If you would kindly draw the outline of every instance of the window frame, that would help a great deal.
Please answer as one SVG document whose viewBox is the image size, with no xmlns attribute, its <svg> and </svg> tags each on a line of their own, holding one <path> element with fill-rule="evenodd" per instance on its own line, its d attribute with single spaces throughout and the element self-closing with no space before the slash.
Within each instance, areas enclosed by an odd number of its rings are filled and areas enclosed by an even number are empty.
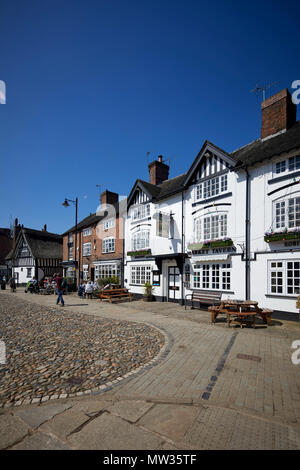
<svg viewBox="0 0 300 470">
<path fill-rule="evenodd" d="M 232 273 L 232 264 L 229 262 L 224 260 L 224 262 L 220 261 L 214 262 L 200 262 L 192 266 L 192 290 L 196 290 L 198 289 L 212 291 L 222 291 L 227 292 L 231 291 Z M 224 284 L 226 286 L 224 289 Z"/>
<path fill-rule="evenodd" d="M 152 274 L 152 266 L 150 265 L 131 265 L 130 268 L 130 284 L 133 285 L 140 286 L 144 286 L 145 282 L 151 282 Z M 141 271 L 144 270 L 144 275 L 143 277 Z"/>
<path fill-rule="evenodd" d="M 211 177 L 202 181 L 195 186 L 194 195 L 194 201 L 197 202 L 204 200 L 204 201 L 211 198 L 227 192 L 228 190 L 228 173 L 220 175 Z"/>
<path fill-rule="evenodd" d="M 86 242 L 85 244 L 84 242 L 82 249 L 83 247 L 82 252 L 82 256 L 91 256 L 92 250 L 92 243 L 90 242 Z M 90 249 L 90 251 L 89 249 L 87 253 L 86 254 L 86 249 L 87 249 L 89 245 Z"/>
<path fill-rule="evenodd" d="M 267 261 L 268 282 L 267 289 L 267 294 L 272 295 L 295 298 L 300 295 L 300 259 L 299 258 L 295 259 L 272 259 Z M 278 286 L 280 286 L 280 283 L 278 284 L 275 282 L 276 291 L 272 290 L 272 278 L 276 281 L 281 278 L 282 280 L 282 292 L 278 292 Z M 293 280 L 298 279 L 298 293 L 294 292 L 288 292 L 289 287 L 290 288 L 294 289 L 297 288 L 296 283 L 292 283 L 290 287 L 288 282 L 290 278 Z M 292 269 L 293 273 L 298 272 L 298 275 L 289 276 L 287 272 L 292 270 L 289 268 L 289 264 L 294 264 L 298 262 L 298 270 L 296 266 Z M 282 276 L 272 276 L 272 273 L 282 273 Z M 272 267 L 272 264 L 277 265 Z M 281 264 L 281 266 L 278 265 Z"/>
<path fill-rule="evenodd" d="M 115 252 L 115 237 L 111 236 L 110 237 L 106 237 L 102 239 L 102 254 L 112 253 Z"/>
</svg>

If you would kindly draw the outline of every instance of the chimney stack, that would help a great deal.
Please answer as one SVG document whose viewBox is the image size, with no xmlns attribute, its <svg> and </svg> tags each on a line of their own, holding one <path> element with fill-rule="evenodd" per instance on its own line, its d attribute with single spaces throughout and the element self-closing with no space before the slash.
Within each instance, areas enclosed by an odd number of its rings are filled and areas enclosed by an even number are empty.
<svg viewBox="0 0 300 470">
<path fill-rule="evenodd" d="M 169 175 L 169 166 L 164 163 L 163 164 L 163 159 L 162 155 L 159 155 L 157 160 L 154 161 L 148 165 L 149 170 L 150 182 L 150 183 L 154 185 L 158 185 L 162 183 L 164 181 L 168 179 Z"/>
<path fill-rule="evenodd" d="M 262 116 L 261 139 L 271 136 L 281 131 L 288 129 L 296 123 L 296 105 L 292 101 L 291 95 L 287 89 L 284 89 L 265 100 L 261 104 Z"/>
<path fill-rule="evenodd" d="M 46 232 L 47 230 L 47 226 L 45 223 L 44 226 L 42 230 L 42 231 Z"/>
<path fill-rule="evenodd" d="M 101 205 L 110 204 L 112 205 L 118 202 L 119 195 L 116 193 L 107 190 L 103 192 L 100 197 L 101 203 Z"/>
</svg>

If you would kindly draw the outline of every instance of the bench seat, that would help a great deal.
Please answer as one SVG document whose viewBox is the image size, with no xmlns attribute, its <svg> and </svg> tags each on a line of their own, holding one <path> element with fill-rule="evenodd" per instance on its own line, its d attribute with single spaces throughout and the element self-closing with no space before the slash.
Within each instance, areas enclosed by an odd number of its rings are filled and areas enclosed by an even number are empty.
<svg viewBox="0 0 300 470">
<path fill-rule="evenodd" d="M 194 307 L 194 302 L 198 302 L 199 303 L 199 307 L 200 309 L 200 304 L 206 304 L 211 306 L 212 304 L 219 303 L 221 302 L 221 298 L 222 294 L 223 293 L 200 290 L 199 291 L 195 290 L 192 294 L 187 294 L 185 297 L 185 308 L 186 310 L 187 299 L 190 295 L 192 304 L 191 308 L 193 309 Z"/>
</svg>

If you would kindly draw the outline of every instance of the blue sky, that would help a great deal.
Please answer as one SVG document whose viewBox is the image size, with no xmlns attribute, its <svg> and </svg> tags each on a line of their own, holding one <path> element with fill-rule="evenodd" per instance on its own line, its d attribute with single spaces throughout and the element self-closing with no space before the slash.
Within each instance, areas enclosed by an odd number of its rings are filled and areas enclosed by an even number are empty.
<svg viewBox="0 0 300 470">
<path fill-rule="evenodd" d="M 61 233 L 74 224 L 74 209 L 61 206 L 65 197 L 79 200 L 79 219 L 96 210 L 99 196 L 97 185 L 126 196 L 137 178 L 148 180 L 148 163 L 161 154 L 170 161 L 170 178 L 187 171 L 206 138 L 230 152 L 260 136 L 260 98 L 249 92 L 257 83 L 262 84 L 278 81 L 271 94 L 291 85 L 293 80 L 300 79 L 299 58 L 299 22 L 300 6 L 292 1 L 232 1 L 106 0 L 71 0 L 1 0 L 0 33 L 1 54 L 0 77 L 6 84 L 6 105 L 0 105 L 0 152 L 1 174 L 0 197 L 1 202 L 0 227 L 8 226 L 11 218 L 17 217 L 24 226 L 40 229 L 46 223 L 49 231 Z"/>
</svg>

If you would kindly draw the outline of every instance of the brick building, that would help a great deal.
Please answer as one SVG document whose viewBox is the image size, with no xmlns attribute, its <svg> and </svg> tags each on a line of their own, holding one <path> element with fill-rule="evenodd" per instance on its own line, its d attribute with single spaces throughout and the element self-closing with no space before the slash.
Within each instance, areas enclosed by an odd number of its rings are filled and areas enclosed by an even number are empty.
<svg viewBox="0 0 300 470">
<path fill-rule="evenodd" d="M 63 267 L 65 276 L 75 278 L 75 272 L 78 280 L 78 272 L 80 272 L 80 278 L 84 280 L 90 279 L 94 281 L 100 278 L 117 276 L 122 283 L 123 275 L 122 263 L 123 259 L 123 221 L 121 214 L 122 200 L 120 204 L 118 194 L 106 190 L 101 195 L 101 204 L 97 213 L 91 214 L 82 220 L 77 225 L 77 235 L 75 225 L 63 234 Z"/>
</svg>

